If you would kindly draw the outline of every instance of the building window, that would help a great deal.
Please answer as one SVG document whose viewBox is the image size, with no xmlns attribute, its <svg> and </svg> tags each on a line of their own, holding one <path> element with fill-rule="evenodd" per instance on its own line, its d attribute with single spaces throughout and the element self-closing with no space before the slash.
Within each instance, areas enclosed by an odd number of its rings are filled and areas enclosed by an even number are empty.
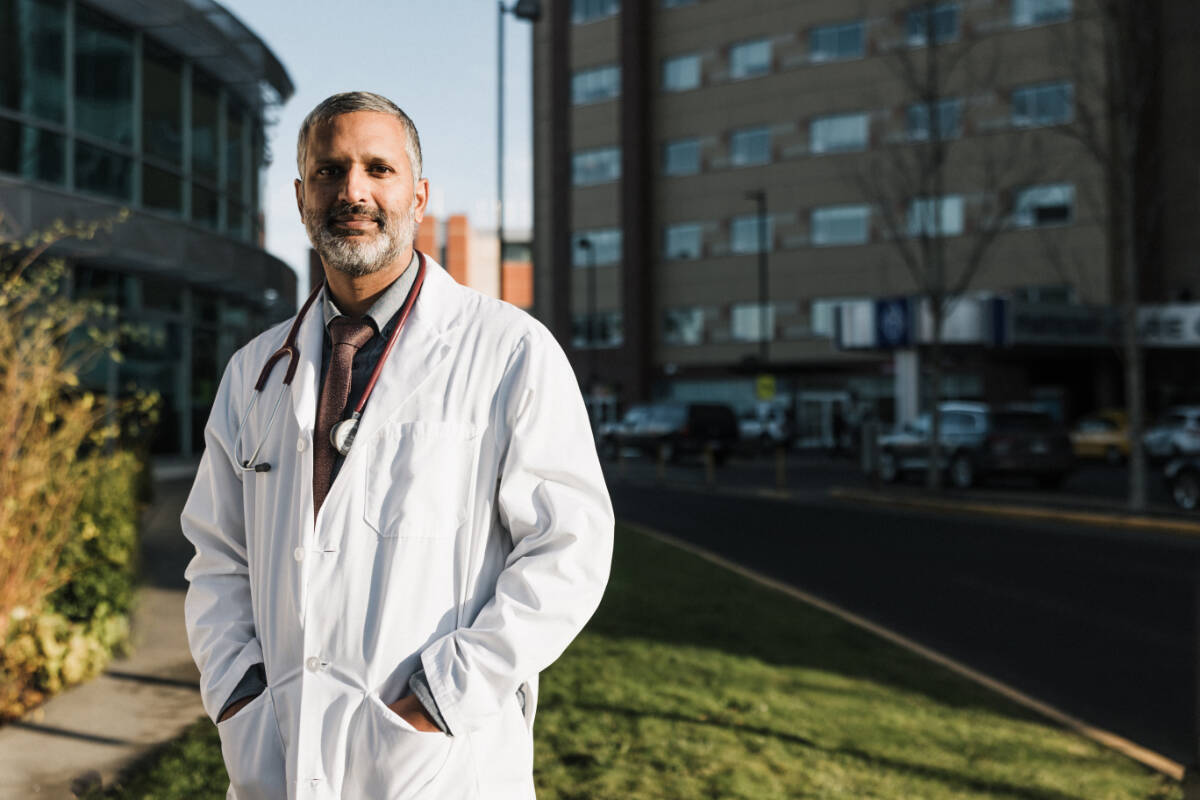
<svg viewBox="0 0 1200 800">
<path fill-rule="evenodd" d="M 592 347 L 599 348 L 620 346 L 623 342 L 623 315 L 620 310 L 598 312 L 590 317 L 591 323 L 589 327 L 589 315 L 585 313 L 572 313 L 572 346 L 578 349 Z"/>
<path fill-rule="evenodd" d="M 861 21 L 817 27 L 810 32 L 809 51 L 809 61 L 816 63 L 863 58 L 865 54 L 865 24 Z"/>
<path fill-rule="evenodd" d="M 758 303 L 740 303 L 731 305 L 731 323 L 730 330 L 731 338 L 736 341 L 753 342 L 775 339 L 775 309 L 769 304 L 765 306 Z"/>
<path fill-rule="evenodd" d="M 769 74 L 771 66 L 771 42 L 767 39 L 759 39 L 753 41 L 745 42 L 731 47 L 729 55 L 730 67 L 729 71 L 731 79 L 742 79 L 756 77 Z"/>
<path fill-rule="evenodd" d="M 960 236 L 964 230 L 964 207 L 962 195 L 949 195 L 941 198 L 917 198 L 912 201 L 909 208 L 907 222 L 908 234 L 913 237 L 922 236 Z"/>
<path fill-rule="evenodd" d="M 134 58 L 132 33 L 81 5 L 76 8 L 75 65 L 75 126 L 79 131 L 119 145 L 130 146 L 133 141 L 133 80 Z"/>
<path fill-rule="evenodd" d="M 663 335 L 664 343 L 670 345 L 695 345 L 700 344 L 704 341 L 705 319 L 704 309 L 700 307 L 680 307 L 665 309 Z"/>
<path fill-rule="evenodd" d="M 681 223 L 666 226 L 664 234 L 664 248 L 663 255 L 665 260 L 681 260 L 698 259 L 702 257 L 703 235 L 703 227 L 698 223 Z"/>
<path fill-rule="evenodd" d="M 814 209 L 811 213 L 810 222 L 810 242 L 816 246 L 851 245 L 868 243 L 869 237 L 870 207 L 866 205 L 842 205 Z"/>
<path fill-rule="evenodd" d="M 620 10 L 620 0 L 572 0 L 572 22 L 576 24 L 583 23 L 616 15 Z"/>
<path fill-rule="evenodd" d="M 617 181 L 621 176 L 621 152 L 619 147 L 608 147 L 579 152 L 574 154 L 572 160 L 573 184 L 577 186 L 585 186 Z"/>
<path fill-rule="evenodd" d="M 1015 127 L 1031 127 L 1069 123 L 1073 118 L 1073 85 L 1068 82 L 1057 82 L 1017 88 L 1012 94 L 1012 122 Z"/>
<path fill-rule="evenodd" d="M 1029 26 L 1053 23 L 1067 20 L 1072 16 L 1073 6 L 1072 0 L 1013 0 L 1012 19 L 1013 26 Z"/>
<path fill-rule="evenodd" d="M 579 268 L 607 266 L 619 263 L 622 249 L 622 231 L 618 228 L 578 230 L 572 234 L 572 267 Z M 580 246 L 582 239 L 587 239 L 591 244 L 591 253 Z"/>
<path fill-rule="evenodd" d="M 734 218 L 731 222 L 730 233 L 730 250 L 736 254 L 749 254 L 761 252 L 764 237 L 767 252 L 772 251 L 773 233 L 773 221 L 768 215 L 765 219 L 757 215 L 747 215 Z M 765 231 L 761 231 L 760 221 L 765 223 Z"/>
<path fill-rule="evenodd" d="M 76 187 L 82 190 L 111 197 L 119 200 L 128 201 L 132 199 L 132 185 L 130 180 L 132 172 L 132 160 L 114 152 L 82 142 L 76 142 L 74 163 Z"/>
<path fill-rule="evenodd" d="M 662 87 L 665 92 L 675 92 L 691 90 L 699 87 L 701 83 L 701 60 L 699 55 L 690 54 L 663 60 Z"/>
<path fill-rule="evenodd" d="M 812 301 L 810 308 L 810 315 L 809 328 L 812 335 L 818 337 L 832 338 L 836 332 L 837 318 L 842 307 L 847 304 L 860 302 L 863 298 L 824 298 Z"/>
<path fill-rule="evenodd" d="M 907 111 L 907 134 L 910 141 L 928 141 L 936 135 L 937 140 L 953 139 L 962 135 L 962 101 L 959 97 L 940 100 L 936 104 L 936 112 L 932 121 L 928 104 L 922 103 L 911 105 Z"/>
<path fill-rule="evenodd" d="M 192 166 L 193 172 L 197 177 L 215 184 L 218 174 L 218 148 L 219 92 L 218 84 L 198 70 L 193 70 L 191 136 Z"/>
<path fill-rule="evenodd" d="M 771 161 L 771 136 L 769 127 L 762 126 L 738 130 L 732 133 L 730 148 L 730 161 L 732 166 L 750 166 L 766 164 Z"/>
<path fill-rule="evenodd" d="M 20 124 L 15 121 L 0 118 L 0 171 L 19 175 L 25 178 L 62 185 L 65 178 L 65 141 L 64 137 L 36 127 Z"/>
<path fill-rule="evenodd" d="M 160 158 L 178 168 L 182 168 L 183 148 L 182 61 L 149 41 L 145 41 L 142 74 L 142 154 Z"/>
<path fill-rule="evenodd" d="M 818 154 L 859 151 L 864 150 L 868 144 L 869 130 L 869 115 L 865 113 L 853 113 L 816 118 L 809 123 L 810 152 Z"/>
<path fill-rule="evenodd" d="M 573 105 L 582 105 L 610 100 L 619 96 L 621 76 L 620 67 L 615 65 L 610 65 L 581 71 L 575 73 L 572 78 L 571 92 Z"/>
<path fill-rule="evenodd" d="M 66 99 L 65 48 L 65 11 L 61 3 L 50 0 L 0 0 L 0 53 L 4 54 L 0 59 L 0 106 L 51 121 L 61 122 L 65 119 Z"/>
<path fill-rule="evenodd" d="M 958 39 L 959 27 L 959 5 L 955 3 L 943 3 L 935 5 L 931 3 L 925 3 L 907 13 L 907 44 L 911 46 L 926 46 L 931 34 L 934 44 L 944 44 Z"/>
<path fill-rule="evenodd" d="M 1069 224 L 1074 217 L 1075 190 L 1072 184 L 1049 184 L 1029 187 L 1019 191 L 1015 202 L 1014 223 L 1017 227 L 1042 227 Z"/>
<path fill-rule="evenodd" d="M 687 138 L 666 142 L 663 149 L 663 171 L 665 175 L 672 176 L 694 175 L 700 172 L 700 141 L 696 138 Z"/>
<path fill-rule="evenodd" d="M 662 8 L 676 8 L 694 4 L 698 2 L 698 0 L 662 0 Z"/>
</svg>

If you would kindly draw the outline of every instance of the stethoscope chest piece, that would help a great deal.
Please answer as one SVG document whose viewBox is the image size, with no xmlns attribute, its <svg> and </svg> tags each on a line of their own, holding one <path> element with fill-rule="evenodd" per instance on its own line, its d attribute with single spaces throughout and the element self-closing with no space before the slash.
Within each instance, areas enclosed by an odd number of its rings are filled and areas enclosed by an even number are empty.
<svg viewBox="0 0 1200 800">
<path fill-rule="evenodd" d="M 335 424 L 330 431 L 330 438 L 332 446 L 344 457 L 349 453 L 355 438 L 359 424 L 359 414 L 356 413 L 350 418 Z"/>
</svg>

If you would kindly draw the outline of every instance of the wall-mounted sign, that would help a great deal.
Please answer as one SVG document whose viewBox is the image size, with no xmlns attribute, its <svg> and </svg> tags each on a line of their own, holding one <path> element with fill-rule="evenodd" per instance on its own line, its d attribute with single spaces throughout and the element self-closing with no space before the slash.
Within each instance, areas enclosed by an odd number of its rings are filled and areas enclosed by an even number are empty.
<svg viewBox="0 0 1200 800">
<path fill-rule="evenodd" d="M 1141 342 L 1145 347 L 1179 348 L 1200 347 L 1200 304 L 1172 304 L 1156 306 L 1141 306 L 1138 311 L 1138 329 Z"/>
</svg>

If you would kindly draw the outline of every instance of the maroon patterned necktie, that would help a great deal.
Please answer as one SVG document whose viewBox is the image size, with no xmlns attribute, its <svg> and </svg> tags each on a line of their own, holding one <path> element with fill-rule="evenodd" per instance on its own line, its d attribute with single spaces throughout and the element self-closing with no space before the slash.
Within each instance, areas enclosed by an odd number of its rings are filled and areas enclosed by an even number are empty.
<svg viewBox="0 0 1200 800">
<path fill-rule="evenodd" d="M 354 355 L 374 334 L 374 329 L 369 323 L 340 316 L 329 322 L 328 331 L 332 344 L 330 361 L 320 394 L 314 443 L 313 484 L 314 516 L 320 508 L 331 486 L 333 465 L 338 455 L 332 444 L 330 437 L 332 429 L 343 417 L 351 386 L 351 368 Z"/>
</svg>

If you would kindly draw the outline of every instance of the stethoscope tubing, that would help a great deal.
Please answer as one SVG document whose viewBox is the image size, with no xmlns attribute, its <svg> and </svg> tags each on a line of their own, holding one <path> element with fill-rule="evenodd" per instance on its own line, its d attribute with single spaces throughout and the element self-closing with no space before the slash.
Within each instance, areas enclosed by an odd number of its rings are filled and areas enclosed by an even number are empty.
<svg viewBox="0 0 1200 800">
<path fill-rule="evenodd" d="M 273 427 L 277 410 L 285 394 L 289 393 L 299 362 L 300 351 L 297 342 L 298 332 L 305 317 L 327 282 L 322 281 L 311 293 L 299 311 L 282 346 L 272 354 L 264 365 L 256 382 L 251 400 L 235 435 L 234 448 L 240 443 L 246 425 L 276 364 L 283 358 L 288 358 L 288 367 L 285 373 L 281 389 L 269 415 L 266 429 L 250 458 L 244 460 L 234 459 L 238 466 L 243 472 L 268 472 L 272 467 L 267 463 L 255 463 L 257 458 Z M 355 421 L 360 417 L 380 375 L 383 367 L 402 331 L 423 285 L 426 271 L 425 255 L 419 251 L 415 251 L 418 257 L 418 272 L 411 290 L 401 310 L 400 317 L 385 345 L 352 416 Z"/>
</svg>

